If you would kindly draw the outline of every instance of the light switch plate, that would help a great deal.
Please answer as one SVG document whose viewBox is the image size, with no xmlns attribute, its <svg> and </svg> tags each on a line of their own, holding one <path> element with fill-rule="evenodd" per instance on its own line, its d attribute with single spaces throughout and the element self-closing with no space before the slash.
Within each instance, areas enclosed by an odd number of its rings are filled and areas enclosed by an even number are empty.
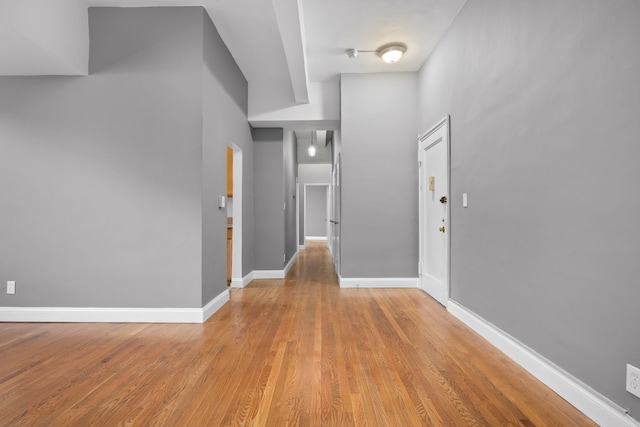
<svg viewBox="0 0 640 427">
<path fill-rule="evenodd" d="M 466 208 L 468 207 L 468 197 L 467 193 L 463 193 L 462 197 L 463 207 Z"/>
<path fill-rule="evenodd" d="M 15 294 L 15 286 L 16 282 L 14 281 L 7 281 L 7 294 Z"/>
</svg>

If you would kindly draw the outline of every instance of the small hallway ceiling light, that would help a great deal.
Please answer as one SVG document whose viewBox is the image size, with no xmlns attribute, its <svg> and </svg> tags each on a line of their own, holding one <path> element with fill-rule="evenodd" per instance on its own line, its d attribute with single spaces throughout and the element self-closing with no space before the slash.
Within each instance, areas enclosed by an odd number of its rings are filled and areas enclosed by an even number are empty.
<svg viewBox="0 0 640 427">
<path fill-rule="evenodd" d="M 311 134 L 311 143 L 308 149 L 308 155 L 311 157 L 315 157 L 316 155 L 316 150 L 315 143 L 317 142 L 317 138 L 316 131 L 313 131 Z"/>
<path fill-rule="evenodd" d="M 378 49 L 376 53 L 380 56 L 383 61 L 387 63 L 394 63 L 398 61 L 403 55 L 407 49 L 406 45 L 399 43 L 393 43 L 382 46 Z"/>
<path fill-rule="evenodd" d="M 389 63 L 394 63 L 401 59 L 401 58 L 408 48 L 405 44 L 397 42 L 393 43 L 386 44 L 375 50 L 360 50 L 352 48 L 346 50 L 347 56 L 352 59 L 356 58 L 360 52 L 365 52 L 376 53 L 384 62 Z"/>
</svg>

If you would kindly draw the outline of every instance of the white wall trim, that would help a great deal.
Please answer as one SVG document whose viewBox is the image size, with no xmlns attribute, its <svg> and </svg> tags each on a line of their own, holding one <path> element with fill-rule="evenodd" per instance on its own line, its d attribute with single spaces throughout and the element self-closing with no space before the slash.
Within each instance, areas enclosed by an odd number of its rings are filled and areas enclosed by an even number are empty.
<svg viewBox="0 0 640 427">
<path fill-rule="evenodd" d="M 0 322 L 57 322 L 98 323 L 202 323 L 222 307 L 229 299 L 229 291 L 225 290 L 202 308 L 124 308 L 110 307 L 106 308 L 98 307 L 0 307 Z"/>
<path fill-rule="evenodd" d="M 340 288 L 418 288 L 418 278 L 347 278 L 339 277 Z"/>
<path fill-rule="evenodd" d="M 232 279 L 231 283 L 230 284 L 230 288 L 244 288 L 246 285 L 244 281 L 244 278 L 240 279 Z"/>
<path fill-rule="evenodd" d="M 255 276 L 254 271 L 252 271 L 243 277 L 243 287 L 247 286 L 250 282 L 254 280 Z"/>
<path fill-rule="evenodd" d="M 297 250 L 296 253 L 292 256 L 290 260 L 285 267 L 283 271 L 283 278 L 286 277 L 286 276 L 291 269 L 296 260 L 297 260 L 299 253 Z"/>
<path fill-rule="evenodd" d="M 241 279 L 232 279 L 232 281 L 230 285 L 230 287 L 235 288 L 243 288 L 247 286 L 253 279 L 254 281 L 254 271 L 252 271 L 246 275 Z"/>
<path fill-rule="evenodd" d="M 300 252 L 296 252 L 289 261 L 283 270 L 255 270 L 252 272 L 253 276 L 252 279 L 284 279 L 290 270 L 297 259 Z"/>
<path fill-rule="evenodd" d="M 230 294 L 228 289 L 225 289 L 224 291 L 210 301 L 202 310 L 202 317 L 201 322 L 204 323 L 214 314 L 225 304 L 230 300 Z"/>
<path fill-rule="evenodd" d="M 284 270 L 254 270 L 253 273 L 253 278 L 256 279 L 282 279 L 285 277 L 284 272 Z"/>
<path fill-rule="evenodd" d="M 307 236 L 306 235 L 305 240 L 325 241 L 329 240 L 327 236 Z"/>
<path fill-rule="evenodd" d="M 487 321 L 453 300 L 449 300 L 448 311 L 533 375 L 563 398 L 598 424 L 605 426 L 617 426 L 638 427 L 640 424 L 624 413 L 625 410 L 583 383 L 548 360 Z"/>
<path fill-rule="evenodd" d="M 298 248 L 300 250 L 304 250 L 306 246 L 304 245 L 299 245 Z"/>
</svg>

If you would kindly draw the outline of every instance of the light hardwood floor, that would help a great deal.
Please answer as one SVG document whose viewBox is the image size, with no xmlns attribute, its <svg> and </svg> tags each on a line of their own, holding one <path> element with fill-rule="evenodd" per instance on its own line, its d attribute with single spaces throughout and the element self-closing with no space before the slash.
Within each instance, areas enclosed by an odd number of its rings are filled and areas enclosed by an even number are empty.
<svg viewBox="0 0 640 427">
<path fill-rule="evenodd" d="M 203 325 L 120 324 L 0 324 L 0 426 L 236 426 L 343 426 L 356 425 L 381 426 L 553 426 L 594 425 L 591 421 L 455 319 L 420 290 L 360 289 L 339 289 L 325 245 L 318 242 L 304 250 L 286 280 L 256 280 L 244 289 L 231 290 L 231 301 Z"/>
</svg>

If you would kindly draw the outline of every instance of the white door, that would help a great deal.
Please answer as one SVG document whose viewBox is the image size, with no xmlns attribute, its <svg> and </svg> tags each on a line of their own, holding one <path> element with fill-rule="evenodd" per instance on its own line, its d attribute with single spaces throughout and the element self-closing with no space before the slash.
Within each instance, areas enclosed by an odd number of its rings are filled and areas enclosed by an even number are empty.
<svg viewBox="0 0 640 427">
<path fill-rule="evenodd" d="M 420 255 L 419 268 L 421 288 L 443 305 L 447 305 L 449 297 L 449 246 L 450 242 L 449 211 L 450 200 L 449 195 L 449 117 L 447 116 L 422 136 L 419 137 L 420 193 L 420 220 Z"/>
</svg>

